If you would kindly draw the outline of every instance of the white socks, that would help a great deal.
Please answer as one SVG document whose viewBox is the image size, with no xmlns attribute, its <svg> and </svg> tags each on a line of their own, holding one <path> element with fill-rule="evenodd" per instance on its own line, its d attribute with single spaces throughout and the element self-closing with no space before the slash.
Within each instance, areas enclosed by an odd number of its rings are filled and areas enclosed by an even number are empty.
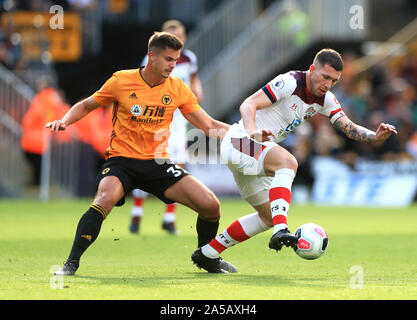
<svg viewBox="0 0 417 320">
<path fill-rule="evenodd" d="M 244 241 L 260 233 L 269 229 L 263 222 L 259 216 L 259 215 L 256 211 L 255 213 L 242 217 L 237 220 L 231 224 L 228 228 L 218 235 L 208 244 L 202 247 L 202 253 L 206 256 L 210 258 L 218 258 L 221 252 L 230 247 L 236 244 Z"/>
<path fill-rule="evenodd" d="M 273 223 L 274 227 L 273 233 L 277 232 L 288 227 L 287 222 L 287 216 L 289 208 L 291 201 L 291 188 L 293 181 L 295 177 L 295 172 L 290 169 L 284 168 L 276 171 L 273 179 L 271 185 L 269 193 L 269 198 Z"/>
</svg>

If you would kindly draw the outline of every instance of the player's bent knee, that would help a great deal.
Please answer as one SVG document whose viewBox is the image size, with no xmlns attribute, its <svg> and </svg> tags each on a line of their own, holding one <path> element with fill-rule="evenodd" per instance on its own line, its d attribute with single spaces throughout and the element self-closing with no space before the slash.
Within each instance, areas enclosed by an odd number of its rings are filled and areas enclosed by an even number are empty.
<svg viewBox="0 0 417 320">
<path fill-rule="evenodd" d="M 273 170 L 274 172 L 280 169 L 285 168 L 293 170 L 295 173 L 297 170 L 298 166 L 298 162 L 296 158 L 291 154 L 288 154 L 278 163 L 273 167 Z"/>
<path fill-rule="evenodd" d="M 294 170 L 296 172 L 298 168 L 298 162 L 296 158 L 292 155 L 289 155 L 285 160 L 284 167 L 290 169 Z"/>
<path fill-rule="evenodd" d="M 115 197 L 105 192 L 100 192 L 99 194 L 98 192 L 94 200 L 94 203 L 99 205 L 102 207 L 109 213 L 118 201 L 119 200 Z"/>
<path fill-rule="evenodd" d="M 205 198 L 199 205 L 199 215 L 206 220 L 209 220 L 216 221 L 220 219 L 220 203 L 216 196 L 213 193 L 209 193 Z"/>
<path fill-rule="evenodd" d="M 271 149 L 267 154 L 264 161 L 264 170 L 266 174 L 270 176 L 274 176 L 275 172 L 280 169 L 285 168 L 290 169 L 296 172 L 298 167 L 298 163 L 296 158 L 290 153 L 286 150 L 280 147 L 276 147 Z"/>
<path fill-rule="evenodd" d="M 106 209 L 107 212 L 109 213 L 112 209 L 123 196 L 124 195 L 119 192 L 107 190 L 101 190 L 99 189 L 94 200 L 94 203 L 99 205 Z"/>
<path fill-rule="evenodd" d="M 210 199 L 210 200 L 205 203 L 204 211 L 208 212 L 213 218 L 216 218 L 220 216 L 220 203 L 218 199 L 214 196 L 213 195 Z"/>
<path fill-rule="evenodd" d="M 109 176 L 102 179 L 99 185 L 96 196 L 94 200 L 94 203 L 98 204 L 104 208 L 105 208 L 107 212 L 110 212 L 111 210 L 122 197 L 124 196 L 123 187 L 120 181 L 117 177 L 113 176 Z"/>
</svg>

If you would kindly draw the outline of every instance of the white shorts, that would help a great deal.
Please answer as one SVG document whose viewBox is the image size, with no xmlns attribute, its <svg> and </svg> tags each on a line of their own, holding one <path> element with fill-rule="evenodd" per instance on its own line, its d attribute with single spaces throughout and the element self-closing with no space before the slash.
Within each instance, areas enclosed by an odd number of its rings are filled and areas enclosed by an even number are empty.
<svg viewBox="0 0 417 320">
<path fill-rule="evenodd" d="M 264 170 L 264 160 L 266 155 L 269 150 L 278 144 L 268 141 L 260 143 L 250 138 L 243 126 L 240 124 L 234 124 L 228 131 L 222 141 L 221 146 L 221 159 L 229 168 L 233 174 L 240 193 L 243 199 L 253 206 L 260 205 L 269 201 L 269 190 L 273 177 L 266 176 Z"/>
</svg>

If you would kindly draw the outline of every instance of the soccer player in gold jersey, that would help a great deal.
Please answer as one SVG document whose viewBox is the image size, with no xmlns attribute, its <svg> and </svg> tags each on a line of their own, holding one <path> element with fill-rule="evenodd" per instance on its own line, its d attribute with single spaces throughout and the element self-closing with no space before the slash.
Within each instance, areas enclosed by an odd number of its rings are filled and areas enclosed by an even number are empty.
<svg viewBox="0 0 417 320">
<path fill-rule="evenodd" d="M 125 195 L 136 188 L 152 193 L 166 203 L 178 202 L 198 212 L 196 227 L 198 238 L 198 247 L 205 245 L 215 236 L 218 230 L 220 214 L 220 204 L 214 193 L 194 177 L 170 161 L 166 150 L 170 126 L 174 111 L 178 108 L 187 120 L 197 128 L 201 129 L 207 136 L 222 138 L 230 126 L 212 118 L 200 107 L 195 96 L 180 78 L 171 76 L 184 44 L 174 35 L 164 32 L 156 32 L 148 41 L 148 64 L 143 68 L 115 72 L 97 92 L 72 107 L 62 119 L 53 121 L 45 125 L 54 133 L 64 129 L 82 118 L 94 109 L 113 103 L 113 129 L 106 154 L 107 159 L 97 177 L 98 190 L 93 203 L 80 219 L 71 251 L 62 269 L 57 271 L 55 275 L 73 275 L 78 268 L 81 255 L 97 238 L 103 221 L 114 207 L 123 205 Z M 213 260 L 209 258 L 212 272 L 224 273 L 237 271 L 232 265 L 222 259 Z"/>
</svg>

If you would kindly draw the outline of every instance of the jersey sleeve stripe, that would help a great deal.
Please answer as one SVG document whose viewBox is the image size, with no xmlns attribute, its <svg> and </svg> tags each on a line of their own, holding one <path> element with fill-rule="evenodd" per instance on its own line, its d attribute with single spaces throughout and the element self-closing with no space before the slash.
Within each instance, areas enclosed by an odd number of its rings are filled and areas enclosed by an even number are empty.
<svg viewBox="0 0 417 320">
<path fill-rule="evenodd" d="M 274 103 L 278 100 L 277 99 L 272 90 L 273 89 L 271 89 L 269 84 L 268 84 L 262 88 L 262 89 L 271 101 L 273 103 Z"/>
<path fill-rule="evenodd" d="M 342 111 L 342 108 L 339 108 L 335 110 L 330 113 L 329 118 L 331 118 L 336 114 L 341 111 Z"/>
</svg>

